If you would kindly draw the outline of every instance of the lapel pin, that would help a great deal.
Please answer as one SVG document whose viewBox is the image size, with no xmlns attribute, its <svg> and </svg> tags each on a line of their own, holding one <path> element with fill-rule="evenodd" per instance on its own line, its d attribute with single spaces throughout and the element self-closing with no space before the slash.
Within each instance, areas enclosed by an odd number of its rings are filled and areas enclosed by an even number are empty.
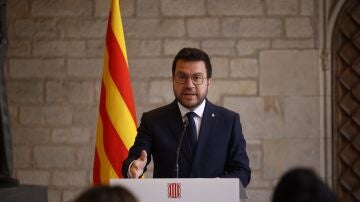
<svg viewBox="0 0 360 202">
<path fill-rule="evenodd" d="M 215 117 L 215 115 L 213 114 L 210 116 Z"/>
</svg>

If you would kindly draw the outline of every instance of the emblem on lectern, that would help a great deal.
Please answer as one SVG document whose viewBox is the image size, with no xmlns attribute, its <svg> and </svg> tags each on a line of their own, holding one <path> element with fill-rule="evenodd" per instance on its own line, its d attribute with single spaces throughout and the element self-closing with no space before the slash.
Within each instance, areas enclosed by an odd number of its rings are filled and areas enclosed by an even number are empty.
<svg viewBox="0 0 360 202">
<path fill-rule="evenodd" d="M 181 183 L 168 183 L 168 198 L 181 198 Z"/>
</svg>

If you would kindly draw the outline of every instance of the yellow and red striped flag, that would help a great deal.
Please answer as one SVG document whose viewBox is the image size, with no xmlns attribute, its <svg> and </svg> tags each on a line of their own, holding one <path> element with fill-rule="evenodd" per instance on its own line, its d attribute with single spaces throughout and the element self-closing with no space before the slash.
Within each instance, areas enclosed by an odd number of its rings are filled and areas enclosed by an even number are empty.
<svg viewBox="0 0 360 202">
<path fill-rule="evenodd" d="M 136 115 L 128 65 L 127 55 L 120 11 L 120 5 L 119 0 L 112 0 L 108 21 L 106 37 L 106 46 L 104 56 L 103 72 L 102 79 L 99 108 L 99 115 L 98 119 L 96 143 L 93 173 L 93 181 L 95 185 L 102 184 L 108 184 L 110 178 L 122 178 L 121 168 L 123 160 L 127 157 L 129 148 L 132 146 L 136 135 Z"/>
</svg>

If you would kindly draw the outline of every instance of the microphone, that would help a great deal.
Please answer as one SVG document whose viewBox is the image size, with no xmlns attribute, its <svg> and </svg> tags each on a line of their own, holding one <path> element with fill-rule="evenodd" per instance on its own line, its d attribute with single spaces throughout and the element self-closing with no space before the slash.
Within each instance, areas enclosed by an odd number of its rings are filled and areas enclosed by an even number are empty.
<svg viewBox="0 0 360 202">
<path fill-rule="evenodd" d="M 176 178 L 179 178 L 179 158 L 181 147 L 186 131 L 188 124 L 189 126 L 189 121 L 186 117 L 184 124 L 184 127 L 182 133 L 181 133 L 179 142 L 177 148 L 176 153 L 176 157 L 175 174 Z"/>
</svg>

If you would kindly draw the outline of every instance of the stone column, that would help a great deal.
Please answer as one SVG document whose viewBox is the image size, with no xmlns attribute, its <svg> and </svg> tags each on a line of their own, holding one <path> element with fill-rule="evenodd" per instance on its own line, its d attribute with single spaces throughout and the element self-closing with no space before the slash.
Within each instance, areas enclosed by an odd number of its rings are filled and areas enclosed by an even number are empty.
<svg viewBox="0 0 360 202">
<path fill-rule="evenodd" d="M 7 178 L 11 176 L 12 164 L 12 159 L 11 138 L 9 118 L 8 107 L 6 92 L 5 83 L 4 66 L 5 54 L 7 46 L 7 42 L 5 28 L 5 7 L 6 5 L 5 0 L 0 0 L 0 178 L 0 185 L 7 182 Z"/>
</svg>

